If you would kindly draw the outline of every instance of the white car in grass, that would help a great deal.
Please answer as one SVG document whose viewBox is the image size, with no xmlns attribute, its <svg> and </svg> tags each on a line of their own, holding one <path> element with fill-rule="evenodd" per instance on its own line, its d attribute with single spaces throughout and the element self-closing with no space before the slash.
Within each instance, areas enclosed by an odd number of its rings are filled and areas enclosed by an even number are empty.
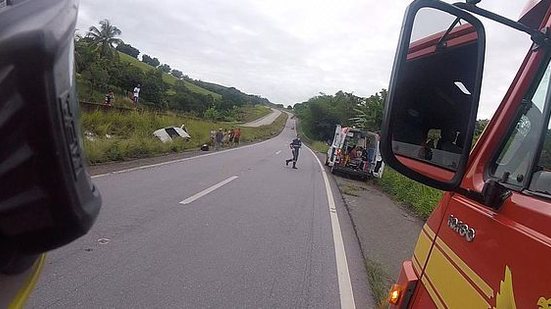
<svg viewBox="0 0 551 309">
<path fill-rule="evenodd" d="M 181 127 L 168 127 L 157 130 L 153 132 L 153 135 L 160 139 L 163 143 L 170 142 L 178 138 L 188 139 L 191 138 L 184 126 L 183 124 Z"/>
</svg>

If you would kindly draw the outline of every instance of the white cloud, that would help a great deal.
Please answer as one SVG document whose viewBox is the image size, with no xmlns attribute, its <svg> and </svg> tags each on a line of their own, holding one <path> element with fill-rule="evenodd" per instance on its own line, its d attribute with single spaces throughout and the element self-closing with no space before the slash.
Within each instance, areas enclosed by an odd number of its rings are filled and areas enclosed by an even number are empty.
<svg viewBox="0 0 551 309">
<path fill-rule="evenodd" d="M 122 38 L 145 53 L 159 58 L 163 62 L 181 70 L 190 77 L 236 87 L 245 92 L 261 95 L 276 103 L 291 104 L 304 101 L 320 92 L 333 93 L 341 89 L 366 96 L 387 87 L 403 14 L 409 1 L 366 1 L 352 0 L 342 1 L 304 0 L 300 1 L 268 0 L 259 1 L 249 0 L 230 1 L 222 0 L 161 0 L 157 1 L 133 0 L 82 0 L 77 29 L 83 30 L 107 17 L 123 31 Z M 529 46 L 529 41 L 526 36 L 482 19 L 487 29 L 487 59 L 479 117 L 489 118 L 502 98 Z M 508 2 L 506 8 L 500 0 L 484 0 L 480 6 L 515 19 L 526 1 Z"/>
</svg>

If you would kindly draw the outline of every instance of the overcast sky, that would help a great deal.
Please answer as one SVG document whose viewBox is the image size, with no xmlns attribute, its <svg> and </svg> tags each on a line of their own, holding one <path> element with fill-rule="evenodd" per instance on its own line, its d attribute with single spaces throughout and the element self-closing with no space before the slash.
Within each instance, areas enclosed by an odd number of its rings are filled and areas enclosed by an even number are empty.
<svg viewBox="0 0 551 309">
<path fill-rule="evenodd" d="M 235 87 L 247 93 L 262 95 L 275 103 L 292 104 L 305 101 L 321 92 L 332 94 L 339 90 L 351 92 L 361 96 L 368 96 L 387 86 L 404 11 L 409 1 L 344 0 L 338 1 L 308 0 L 184 0 L 81 0 L 77 29 L 84 33 L 91 26 L 106 18 L 122 30 L 121 38 L 144 53 L 153 56 L 193 78 Z M 487 39 L 486 69 L 478 118 L 489 118 L 496 109 L 527 51 L 530 43 L 527 36 L 482 18 L 486 27 Z M 480 6 L 517 20 L 526 0 L 508 1 L 506 7 L 503 0 L 484 0 Z"/>
</svg>

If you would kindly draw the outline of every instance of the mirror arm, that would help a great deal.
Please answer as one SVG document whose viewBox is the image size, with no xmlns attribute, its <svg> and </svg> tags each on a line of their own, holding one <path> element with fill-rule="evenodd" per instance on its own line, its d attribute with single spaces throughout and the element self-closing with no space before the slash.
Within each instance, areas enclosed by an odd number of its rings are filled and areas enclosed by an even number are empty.
<svg viewBox="0 0 551 309">
<path fill-rule="evenodd" d="M 462 9 L 470 12 L 487 18 L 499 23 L 510 27 L 525 33 L 529 34 L 533 42 L 538 46 L 550 46 L 551 44 L 547 33 L 547 29 L 542 29 L 542 31 L 537 30 L 529 27 L 523 24 L 494 13 L 484 9 L 478 7 L 474 4 L 468 3 L 454 3 L 453 5 Z"/>
<path fill-rule="evenodd" d="M 441 48 L 445 47 L 444 43 L 445 37 L 446 39 L 449 33 L 450 33 L 460 20 L 460 18 L 456 18 L 454 22 L 450 25 L 445 33 L 440 39 L 437 44 L 436 43 L 437 48 Z"/>
</svg>

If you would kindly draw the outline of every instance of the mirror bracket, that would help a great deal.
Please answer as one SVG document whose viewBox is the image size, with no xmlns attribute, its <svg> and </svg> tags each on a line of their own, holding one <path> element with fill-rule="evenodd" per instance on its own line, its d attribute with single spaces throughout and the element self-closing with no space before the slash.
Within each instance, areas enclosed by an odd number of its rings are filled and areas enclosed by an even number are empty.
<svg viewBox="0 0 551 309">
<path fill-rule="evenodd" d="M 483 189 L 482 196 L 483 200 L 483 204 L 495 210 L 499 210 L 503 204 L 506 199 L 511 196 L 512 192 L 506 187 L 497 181 L 493 179 L 488 179 L 485 183 Z"/>
<path fill-rule="evenodd" d="M 473 191 L 461 188 L 456 189 L 456 192 L 463 195 L 496 211 L 500 209 L 506 199 L 512 195 L 512 192 L 498 181 L 494 179 L 488 179 L 484 184 L 482 192 Z"/>
<path fill-rule="evenodd" d="M 454 3 L 453 5 L 464 10 L 484 17 L 517 30 L 528 34 L 534 43 L 533 50 L 537 49 L 541 47 L 547 48 L 551 47 L 551 41 L 548 34 L 549 30 L 546 28 L 540 30 L 531 28 L 527 26 L 522 23 L 514 21 L 505 17 L 492 12 L 481 8 L 476 6 L 479 1 L 475 3 L 472 1 L 467 0 L 467 3 Z"/>
</svg>

